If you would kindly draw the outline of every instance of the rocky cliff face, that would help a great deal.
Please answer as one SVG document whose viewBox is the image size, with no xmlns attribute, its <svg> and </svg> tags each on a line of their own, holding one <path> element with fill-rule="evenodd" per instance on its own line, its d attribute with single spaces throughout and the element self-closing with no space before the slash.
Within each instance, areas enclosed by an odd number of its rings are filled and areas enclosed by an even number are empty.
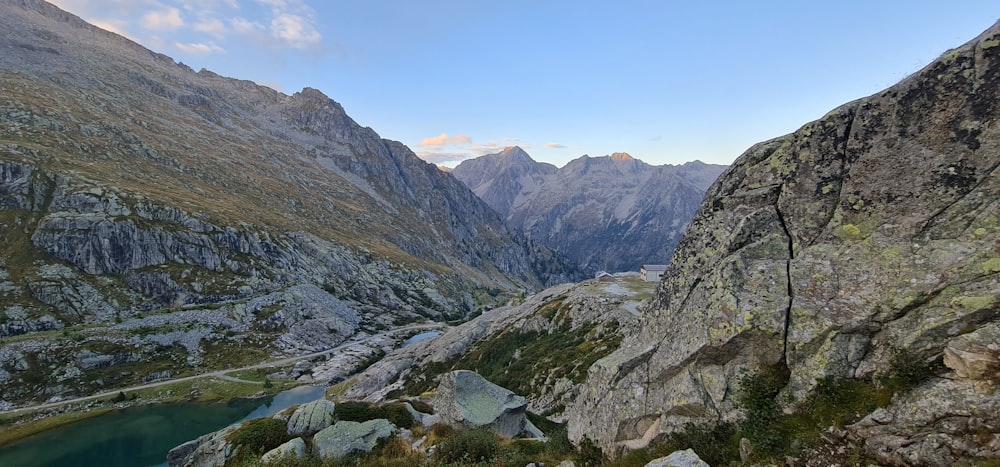
<svg viewBox="0 0 1000 467">
<path fill-rule="evenodd" d="M 919 72 L 883 92 L 845 105 L 789 135 L 752 146 L 713 186 L 680 243 L 666 275 L 638 326 L 618 351 L 594 364 L 579 403 L 570 410 L 571 437 L 589 437 L 608 447 L 641 437 L 651 429 L 675 430 L 687 422 L 731 419 L 738 416 L 733 401 L 739 376 L 761 366 L 785 365 L 790 374 L 778 399 L 792 411 L 823 377 L 864 379 L 886 373 L 900 351 L 929 366 L 952 348 L 974 348 L 965 362 L 944 358 L 948 369 L 855 428 L 870 454 L 881 461 L 903 464 L 945 464 L 959 458 L 1000 455 L 995 442 L 1000 424 L 996 411 L 986 415 L 976 408 L 996 405 L 990 379 L 980 371 L 966 372 L 972 360 L 989 367 L 997 359 L 996 341 L 986 345 L 984 337 L 1000 318 L 1000 181 L 995 174 L 1000 162 L 1000 23 L 966 45 L 950 51 Z"/>
<path fill-rule="evenodd" d="M 137 362 L 175 344 L 187 350 L 175 358 L 197 367 L 205 360 L 206 342 L 222 354 L 226 346 L 251 338 L 266 351 L 297 352 L 332 347 L 359 329 L 373 331 L 415 320 L 458 318 L 501 291 L 531 289 L 578 278 L 576 267 L 506 226 L 501 218 L 458 181 L 417 158 L 409 149 L 353 122 L 341 106 L 317 90 L 308 88 L 289 96 L 255 84 L 189 68 L 89 24 L 40 0 L 0 0 L 0 47 L 5 51 L 0 66 L 0 281 L 0 336 L 27 335 L 0 346 L 0 381 L 5 399 L 67 394 L 124 381 L 81 374 L 74 357 L 88 351 L 112 356 L 115 362 Z M 136 364 L 124 382 L 158 372 Z M 67 368 L 69 379 L 54 379 L 51 368 Z M 143 338 L 135 340 L 134 329 L 143 329 Z"/>
<path fill-rule="evenodd" d="M 451 172 L 506 219 L 508 223 L 535 240 L 575 260 L 585 271 L 593 273 L 599 270 L 618 271 L 637 271 L 642 264 L 667 262 L 685 227 L 702 199 L 704 192 L 725 167 L 694 162 L 678 166 L 650 166 L 623 153 L 594 158 L 583 156 L 560 168 L 535 162 L 521 148 L 511 147 L 502 152 L 462 162 Z"/>
</svg>

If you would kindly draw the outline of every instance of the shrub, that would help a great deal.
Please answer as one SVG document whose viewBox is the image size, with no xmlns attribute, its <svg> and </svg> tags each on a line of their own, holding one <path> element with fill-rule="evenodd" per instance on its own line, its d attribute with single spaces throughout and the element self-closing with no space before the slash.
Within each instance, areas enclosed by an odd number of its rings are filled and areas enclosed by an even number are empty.
<svg viewBox="0 0 1000 467">
<path fill-rule="evenodd" d="M 888 373 L 882 379 L 882 383 L 899 392 L 907 392 L 937 373 L 944 367 L 940 357 L 930 362 L 918 354 L 907 349 L 894 349 Z"/>
<path fill-rule="evenodd" d="M 475 429 L 456 433 L 452 436 L 447 438 L 438 445 L 436 453 L 438 461 L 446 464 L 459 463 L 491 462 L 496 459 L 500 451 L 500 442 L 495 434 L 485 429 Z"/>
<path fill-rule="evenodd" d="M 390 404 L 382 406 L 376 406 L 368 403 L 356 401 L 345 401 L 336 405 L 334 409 L 335 417 L 339 420 L 362 422 L 377 419 L 386 419 L 398 427 L 407 429 L 411 428 L 415 425 L 415 421 L 403 404 L 399 403 Z"/>
<path fill-rule="evenodd" d="M 606 459 L 601 448 L 590 439 L 585 437 L 580 443 L 575 456 L 576 463 L 585 467 L 595 467 L 603 465 Z"/>
<path fill-rule="evenodd" d="M 436 423 L 430 427 L 430 431 L 435 437 L 443 439 L 452 436 L 456 431 L 450 426 L 446 424 L 442 423 Z"/>
<path fill-rule="evenodd" d="M 293 438 L 287 433 L 285 422 L 271 418 L 262 418 L 246 422 L 238 429 L 227 436 L 226 440 L 235 446 L 240 447 L 239 457 L 254 456 L 259 456 Z"/>
<path fill-rule="evenodd" d="M 784 363 L 770 367 L 766 367 L 742 377 L 739 382 L 740 388 L 738 402 L 745 412 L 745 418 L 740 424 L 739 433 L 750 441 L 756 450 L 772 454 L 776 453 L 782 448 L 783 438 L 777 423 L 781 413 L 780 407 L 776 400 L 777 393 L 787 384 L 789 372 Z"/>
</svg>

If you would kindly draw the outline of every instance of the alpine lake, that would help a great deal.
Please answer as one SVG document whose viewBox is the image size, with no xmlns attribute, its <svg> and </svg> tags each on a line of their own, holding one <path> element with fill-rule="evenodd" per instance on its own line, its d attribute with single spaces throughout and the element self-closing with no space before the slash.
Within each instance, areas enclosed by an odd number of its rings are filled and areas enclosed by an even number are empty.
<svg viewBox="0 0 1000 467">
<path fill-rule="evenodd" d="M 169 450 L 183 443 L 242 420 L 270 416 L 291 406 L 322 398 L 324 394 L 324 386 L 299 386 L 262 399 L 238 399 L 225 403 L 205 403 L 191 402 L 142 405 L 117 410 L 39 433 L 4 447 L 0 449 L 0 466 L 16 467 L 20 466 L 129 467 L 166 466 L 166 455 Z"/>
</svg>

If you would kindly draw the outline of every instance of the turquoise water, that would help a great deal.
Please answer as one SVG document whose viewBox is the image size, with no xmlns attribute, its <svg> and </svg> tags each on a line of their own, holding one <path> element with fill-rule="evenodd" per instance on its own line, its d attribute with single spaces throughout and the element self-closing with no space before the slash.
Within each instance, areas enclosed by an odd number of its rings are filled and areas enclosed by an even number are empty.
<svg viewBox="0 0 1000 467">
<path fill-rule="evenodd" d="M 63 466 L 82 467 L 98 466 L 109 467 L 136 467 L 164 465 L 167 452 L 175 446 L 244 419 L 272 415 L 290 406 L 314 400 L 323 397 L 324 388 L 320 386 L 303 386 L 280 393 L 272 398 L 234 401 L 220 404 L 196 403 L 178 403 L 146 405 L 119 410 L 44 432 L 0 449 L 0 466 L 7 467 Z"/>
<path fill-rule="evenodd" d="M 430 331 L 415 335 L 409 338 L 403 343 L 403 347 L 407 346 L 416 342 L 435 337 L 441 334 L 441 331 Z"/>
</svg>

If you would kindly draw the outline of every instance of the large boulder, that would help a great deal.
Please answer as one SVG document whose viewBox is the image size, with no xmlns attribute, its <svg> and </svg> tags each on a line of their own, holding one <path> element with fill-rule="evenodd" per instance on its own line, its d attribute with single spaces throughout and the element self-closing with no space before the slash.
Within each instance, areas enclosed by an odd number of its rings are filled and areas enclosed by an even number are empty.
<svg viewBox="0 0 1000 467">
<path fill-rule="evenodd" d="M 312 441 L 314 453 L 325 459 L 338 458 L 354 452 L 369 452 L 375 447 L 379 440 L 393 436 L 397 431 L 397 427 L 385 419 L 376 419 L 363 422 L 341 421 L 316 433 Z"/>
<path fill-rule="evenodd" d="M 498 434 L 511 438 L 524 435 L 537 438 L 545 435 L 526 418 L 527 402 L 524 397 L 515 394 L 511 391 L 490 382 L 477 373 L 466 370 L 456 370 L 442 377 L 432 404 L 435 410 L 435 414 L 440 416 L 443 423 L 462 429 L 485 427 Z"/>
<path fill-rule="evenodd" d="M 301 405 L 292 413 L 287 422 L 287 430 L 290 435 L 311 435 L 319 431 L 332 425 L 334 421 L 334 412 L 335 406 L 334 402 L 323 399 Z"/>
</svg>

